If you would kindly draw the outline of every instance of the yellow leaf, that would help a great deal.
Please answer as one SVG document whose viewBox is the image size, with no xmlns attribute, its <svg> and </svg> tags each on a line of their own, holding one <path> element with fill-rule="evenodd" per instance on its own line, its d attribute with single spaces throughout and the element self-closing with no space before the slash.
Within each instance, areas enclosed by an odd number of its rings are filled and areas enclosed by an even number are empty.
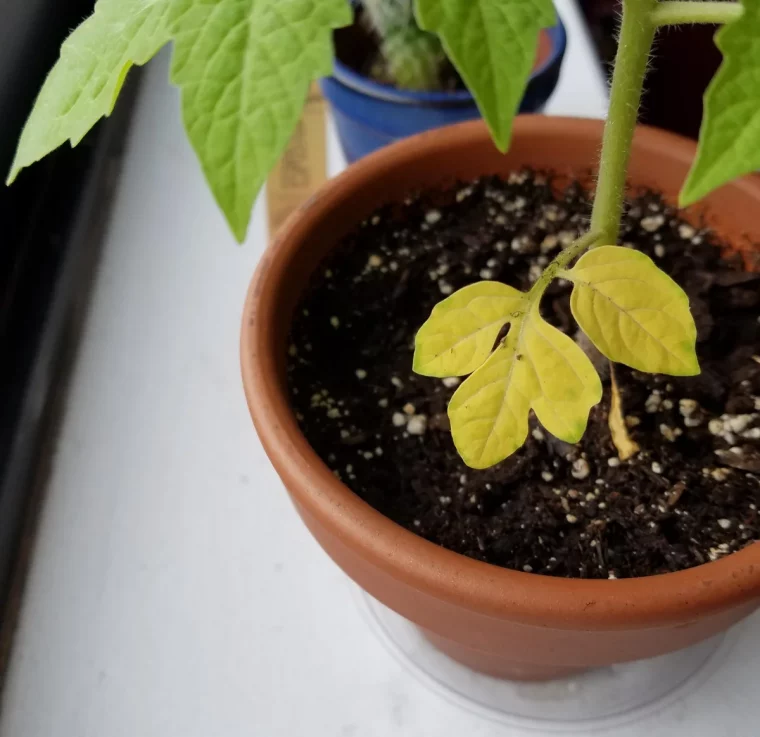
<svg viewBox="0 0 760 737">
<path fill-rule="evenodd" d="M 608 419 L 608 424 L 611 434 L 611 438 L 614 445 L 618 452 L 619 460 L 625 461 L 637 454 L 641 448 L 630 436 L 628 432 L 624 417 L 622 401 L 615 374 L 614 368 L 611 364 L 611 371 L 610 375 L 611 383 L 611 396 L 610 409 Z"/>
<path fill-rule="evenodd" d="M 572 444 L 579 442 L 585 433 L 588 420 L 588 412 L 591 406 L 596 404 L 598 400 L 592 400 L 584 396 L 581 400 L 574 402 L 550 402 L 544 397 L 539 397 L 532 402 L 532 407 L 538 419 L 545 429 L 559 439 Z"/>
<path fill-rule="evenodd" d="M 506 323 L 520 317 L 527 307 L 525 294 L 507 285 L 491 281 L 484 281 L 462 288 L 436 305 L 433 309 L 430 317 L 422 326 L 416 335 L 413 368 L 419 374 L 437 377 L 461 376 L 471 373 L 483 363 L 491 352 L 499 332 Z"/>
<path fill-rule="evenodd" d="M 699 367 L 695 351 L 696 328 L 689 309 L 689 300 L 683 290 L 646 255 L 631 249 L 615 246 L 602 246 L 585 253 L 572 269 L 558 274 L 574 282 L 571 303 L 573 315 L 581 327 L 601 353 L 611 360 L 642 371 L 688 376 L 698 374 Z"/>
<path fill-rule="evenodd" d="M 485 468 L 495 464 L 512 454 L 524 443 L 527 435 L 529 410 L 533 409 L 546 429 L 561 438 L 577 442 L 584 430 L 590 408 L 601 400 L 602 389 L 600 380 L 587 356 L 570 338 L 543 321 L 535 304 L 529 311 L 513 321 L 506 339 L 481 366 L 460 386 L 451 399 L 448 410 L 454 443 L 466 464 L 474 468 Z"/>
</svg>

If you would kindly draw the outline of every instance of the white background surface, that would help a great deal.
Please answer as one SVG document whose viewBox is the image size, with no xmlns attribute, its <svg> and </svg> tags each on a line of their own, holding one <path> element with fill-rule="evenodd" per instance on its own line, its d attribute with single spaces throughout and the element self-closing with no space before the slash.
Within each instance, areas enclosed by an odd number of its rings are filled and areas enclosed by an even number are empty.
<svg viewBox="0 0 760 737">
<path fill-rule="evenodd" d="M 416 680 L 386 652 L 359 613 L 349 583 L 313 541 L 295 515 L 254 434 L 243 396 L 238 367 L 239 323 L 246 287 L 266 243 L 263 202 L 258 201 L 247 244 L 237 248 L 212 200 L 181 128 L 177 92 L 166 85 L 168 56 L 164 53 L 149 69 L 142 91 L 56 456 L 11 665 L 0 725 L 1 737 L 382 737 L 486 737 L 523 734 L 460 710 Z M 753 705 L 752 657 L 760 648 L 746 635 L 734 656 L 735 676 L 713 678 L 709 699 L 701 692 L 642 724 L 614 732 L 617 736 L 687 734 L 693 737 L 750 734 L 753 729 L 730 725 L 731 715 L 747 714 Z M 557 0 L 571 36 L 565 66 L 550 112 L 602 116 L 605 106 L 602 76 L 591 57 L 572 0 Z M 333 171 L 341 165 L 332 131 L 329 154 Z"/>
</svg>

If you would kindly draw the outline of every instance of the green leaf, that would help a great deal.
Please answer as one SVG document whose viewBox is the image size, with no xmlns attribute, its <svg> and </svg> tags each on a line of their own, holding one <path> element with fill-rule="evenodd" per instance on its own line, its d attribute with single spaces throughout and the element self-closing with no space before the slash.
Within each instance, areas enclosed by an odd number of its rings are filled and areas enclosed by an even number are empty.
<svg viewBox="0 0 760 737">
<path fill-rule="evenodd" d="M 110 114 L 130 66 L 145 64 L 170 38 L 167 22 L 169 0 L 99 0 L 92 15 L 81 24 L 62 45 L 60 56 L 45 80 L 21 136 L 7 182 L 12 183 L 20 170 L 39 160 L 68 140 L 72 146 L 77 144 L 99 119 Z"/>
<path fill-rule="evenodd" d="M 492 351 L 499 332 L 508 321 L 519 316 L 519 311 L 526 309 L 525 294 L 500 282 L 484 281 L 463 288 L 440 302 L 434 308 L 429 319 L 425 322 L 416 335 L 413 369 L 419 374 L 438 377 L 461 376 L 471 373 L 483 363 Z"/>
<path fill-rule="evenodd" d="M 603 355 L 613 361 L 622 363 L 641 371 L 685 376 L 699 374 L 699 367 L 695 351 L 696 328 L 689 309 L 689 298 L 672 279 L 658 268 L 648 256 L 632 249 L 615 246 L 600 246 L 584 254 L 572 269 L 558 274 L 574 282 L 571 300 L 571 308 L 576 321 Z"/>
<path fill-rule="evenodd" d="M 719 30 L 715 42 L 723 54 L 723 62 L 708 88 L 704 100 L 704 116 L 700 132 L 698 151 L 679 198 L 681 206 L 690 205 L 720 186 L 739 176 L 760 169 L 760 61 L 760 2 L 744 2 L 742 15 Z"/>
<path fill-rule="evenodd" d="M 517 111 L 535 61 L 540 29 L 554 25 L 556 18 L 552 0 L 417 0 L 416 7 L 418 22 L 422 28 L 437 33 L 441 38 L 445 50 L 474 97 L 498 148 L 502 151 L 508 150 L 513 119 Z"/>
<path fill-rule="evenodd" d="M 310 82 L 332 71 L 332 29 L 351 23 L 351 10 L 347 0 L 173 0 L 170 20 L 175 41 L 172 68 L 172 81 L 182 89 L 182 112 L 186 129 L 212 191 L 238 240 L 244 239 L 255 198 L 269 171 L 279 158 L 299 120 Z"/>
<path fill-rule="evenodd" d="M 448 412 L 454 442 L 465 463 L 474 468 L 485 468 L 496 464 L 516 451 L 525 441 L 528 430 L 528 417 L 531 407 L 546 429 L 561 438 L 574 443 L 583 435 L 590 408 L 601 400 L 602 392 L 601 382 L 589 359 L 574 341 L 544 321 L 535 305 L 520 317 L 513 319 L 510 330 L 505 340 L 482 365 L 457 390 L 450 401 Z"/>
</svg>

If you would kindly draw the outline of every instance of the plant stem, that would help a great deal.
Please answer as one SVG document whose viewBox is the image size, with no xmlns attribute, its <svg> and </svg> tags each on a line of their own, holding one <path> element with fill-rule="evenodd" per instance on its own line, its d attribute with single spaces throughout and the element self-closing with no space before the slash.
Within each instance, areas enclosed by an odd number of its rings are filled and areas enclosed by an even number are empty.
<svg viewBox="0 0 760 737">
<path fill-rule="evenodd" d="M 666 0 L 656 4 L 650 16 L 651 22 L 656 26 L 661 26 L 688 23 L 724 24 L 735 20 L 743 14 L 743 5 L 739 2 L 723 2 L 704 0 Z"/>
<path fill-rule="evenodd" d="M 655 26 L 650 18 L 658 0 L 624 0 L 622 21 L 611 89 L 609 110 L 604 130 L 599 172 L 591 222 L 591 230 L 602 234 L 602 244 L 611 245 L 617 244 L 625 190 L 626 175 L 650 49 L 654 38 Z"/>
</svg>

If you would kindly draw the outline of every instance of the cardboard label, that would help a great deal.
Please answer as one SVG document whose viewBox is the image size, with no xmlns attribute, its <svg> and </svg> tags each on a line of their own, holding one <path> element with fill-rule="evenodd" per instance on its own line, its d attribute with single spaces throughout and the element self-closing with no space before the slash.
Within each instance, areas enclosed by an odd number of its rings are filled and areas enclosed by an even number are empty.
<svg viewBox="0 0 760 737">
<path fill-rule="evenodd" d="M 282 157 L 268 177 L 267 184 L 268 227 L 270 238 L 294 210 L 312 195 L 327 178 L 325 103 L 317 83 L 312 83 L 302 116 Z"/>
</svg>

